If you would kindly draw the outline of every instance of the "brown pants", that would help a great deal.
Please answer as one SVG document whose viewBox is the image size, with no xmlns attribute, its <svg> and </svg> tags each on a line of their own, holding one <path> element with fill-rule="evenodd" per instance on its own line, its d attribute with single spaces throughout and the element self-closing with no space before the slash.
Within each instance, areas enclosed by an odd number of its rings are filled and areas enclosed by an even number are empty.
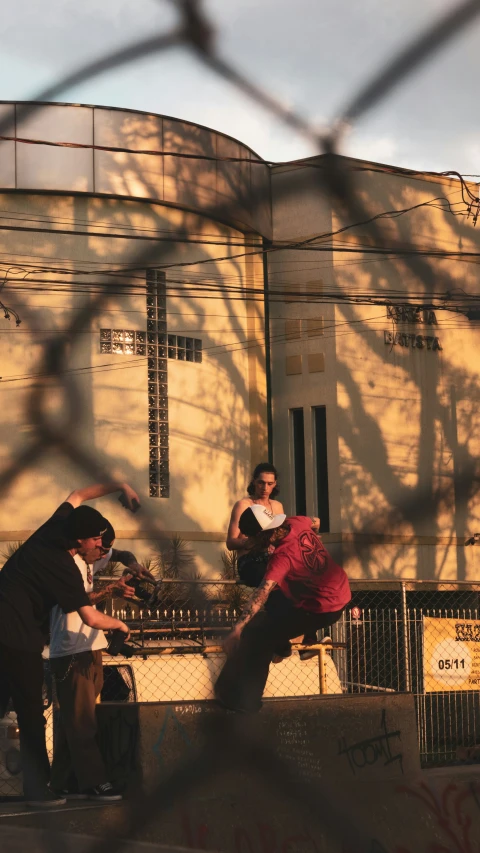
<svg viewBox="0 0 480 853">
<path fill-rule="evenodd" d="M 54 747 L 50 784 L 54 791 L 73 790 L 77 788 L 81 792 L 108 781 L 106 768 L 96 741 L 97 726 L 96 719 L 96 697 L 100 694 L 103 683 L 102 652 L 98 650 L 82 652 L 74 656 L 72 664 L 72 656 L 51 659 L 50 663 L 55 680 L 57 698 L 59 706 L 58 724 L 55 728 Z"/>
</svg>

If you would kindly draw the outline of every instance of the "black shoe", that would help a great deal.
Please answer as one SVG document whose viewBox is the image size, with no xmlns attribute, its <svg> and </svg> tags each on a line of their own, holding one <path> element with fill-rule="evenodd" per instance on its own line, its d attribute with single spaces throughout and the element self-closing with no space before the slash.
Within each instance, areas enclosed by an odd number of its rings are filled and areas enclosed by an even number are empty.
<svg viewBox="0 0 480 853">
<path fill-rule="evenodd" d="M 299 656 L 300 660 L 304 661 L 318 656 L 318 649 L 307 649 L 309 648 L 299 651 Z M 332 639 L 328 636 L 324 636 L 322 640 L 317 644 L 322 645 L 332 645 Z M 304 644 L 308 646 L 310 644 L 305 641 L 309 638 L 305 637 L 304 640 Z M 317 640 L 312 638 L 311 641 L 313 643 L 317 643 Z"/>
<path fill-rule="evenodd" d="M 276 664 L 281 662 L 286 659 L 292 655 L 292 650 L 291 645 L 289 642 L 282 647 L 277 648 L 274 652 L 272 656 L 272 663 Z"/>
<path fill-rule="evenodd" d="M 64 798 L 67 800 L 84 800 L 88 798 L 88 796 L 86 793 L 82 793 L 77 790 L 63 789 L 62 790 L 53 792 L 58 796 Z"/>
<path fill-rule="evenodd" d="M 122 795 L 109 781 L 89 789 L 85 792 L 88 799 L 99 802 L 104 802 L 108 803 L 122 800 Z"/>
<path fill-rule="evenodd" d="M 318 650 L 314 649 L 315 650 L 303 650 L 299 651 L 299 658 L 303 661 L 311 659 L 315 657 L 318 657 Z"/>
<path fill-rule="evenodd" d="M 26 802 L 27 806 L 34 808 L 45 809 L 53 808 L 62 806 L 66 804 L 66 798 L 59 793 L 47 790 L 38 797 L 34 799 L 27 798 Z"/>
</svg>

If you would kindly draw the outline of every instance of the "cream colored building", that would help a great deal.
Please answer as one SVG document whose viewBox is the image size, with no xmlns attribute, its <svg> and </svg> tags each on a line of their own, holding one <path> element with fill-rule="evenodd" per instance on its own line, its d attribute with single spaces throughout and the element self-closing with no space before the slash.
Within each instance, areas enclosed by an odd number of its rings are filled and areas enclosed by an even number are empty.
<svg viewBox="0 0 480 853">
<path fill-rule="evenodd" d="M 459 288 L 478 293 L 477 265 L 455 257 L 429 259 L 428 274 L 404 261 L 411 248 L 479 252 L 479 237 L 470 220 L 449 216 L 440 203 L 377 223 L 383 243 L 396 249 L 383 255 L 370 254 L 380 235 L 370 224 L 351 229 L 307 250 L 297 244 L 352 223 L 351 215 L 332 202 L 321 174 L 330 167 L 327 157 L 270 168 L 243 144 L 213 131 L 175 119 L 129 111 L 76 105 L 42 105 L 26 113 L 23 105 L 2 104 L 0 153 L 2 302 L 19 313 L 21 326 L 1 320 L 1 468 L 13 465 L 15 476 L 0 502 L 0 538 L 5 542 L 21 539 L 38 526 L 71 489 L 96 479 L 101 467 L 135 485 L 142 497 L 144 512 L 131 517 L 112 498 L 98 504 L 115 525 L 121 544 L 147 556 L 151 522 L 166 535 L 176 532 L 191 544 L 200 573 L 217 574 L 231 505 L 244 492 L 252 467 L 272 450 L 287 512 L 320 512 L 331 548 L 354 577 L 466 578 L 475 574 L 475 549 L 463 549 L 463 538 L 479 524 L 475 474 L 479 450 L 478 399 L 479 331 L 464 316 L 439 310 L 413 315 L 406 306 L 431 302 L 431 294 Z M 384 166 L 342 160 L 368 216 L 444 197 L 460 201 L 459 181 L 402 174 Z M 352 304 L 352 293 L 388 297 L 393 288 L 398 294 L 393 318 L 385 305 Z M 60 375 L 55 378 L 55 363 L 41 361 L 47 345 L 66 336 Z M 18 464 L 40 432 L 54 443 Z"/>
<path fill-rule="evenodd" d="M 98 469 L 87 470 L 78 450 L 91 455 L 110 473 L 133 484 L 142 496 L 143 512 L 133 517 L 112 498 L 97 503 L 111 520 L 123 545 L 142 555 L 149 554 L 147 523 L 150 518 L 167 536 L 175 532 L 192 544 L 199 572 L 217 572 L 229 511 L 236 496 L 243 494 L 253 461 L 267 455 L 265 408 L 265 348 L 245 349 L 244 340 L 263 335 L 264 321 L 262 260 L 254 252 L 263 234 L 271 235 L 270 172 L 248 148 L 220 134 L 181 121 L 126 111 L 70 105 L 44 105 L 22 117 L 19 105 L 3 104 L 0 118 L 10 124 L 2 133 L 17 139 L 0 143 L 1 266 L 6 279 L 2 292 L 3 303 L 14 307 L 22 320 L 20 328 L 2 318 L 1 465 L 5 469 L 35 442 L 39 417 L 70 442 L 70 456 L 57 446 L 47 448 L 31 464 L 16 467 L 14 480 L 0 502 L 0 528 L 3 541 L 24 539 L 72 489 L 103 476 Z M 36 376 L 52 370 L 40 360 L 46 343 L 68 337 L 60 378 Z M 31 411 L 35 383 L 41 388 L 40 413 Z M 232 166 L 216 158 L 241 155 L 243 162 Z M 100 299 L 98 285 L 107 281 L 107 296 Z M 258 301 L 244 299 L 247 291 L 260 294 Z"/>
<path fill-rule="evenodd" d="M 478 258 L 480 234 L 472 219 L 447 213 L 447 200 L 460 215 L 466 213 L 458 180 L 421 174 L 411 175 L 387 166 L 341 158 L 340 166 L 362 207 L 362 222 L 382 212 L 422 206 L 395 218 L 388 217 L 316 241 L 323 251 L 288 250 L 271 255 L 269 290 L 294 300 L 271 305 L 273 432 L 274 457 L 284 474 L 283 484 L 289 513 L 297 507 L 329 516 L 324 538 L 333 553 L 339 555 L 352 578 L 478 579 L 480 564 L 475 548 L 464 548 L 464 539 L 480 529 L 479 465 L 480 447 L 480 329 L 463 314 L 428 308 L 434 294 L 452 295 L 447 305 L 464 292 L 479 294 Z M 325 173 L 333 167 L 327 156 L 274 168 L 272 175 L 273 240 L 291 244 L 335 232 L 359 218 L 332 202 L 325 188 Z M 397 306 L 353 304 L 352 299 L 368 296 Z M 304 434 L 304 463 L 297 433 Z M 445 257 L 450 251 L 464 256 Z M 381 245 L 383 254 L 371 250 Z"/>
</svg>

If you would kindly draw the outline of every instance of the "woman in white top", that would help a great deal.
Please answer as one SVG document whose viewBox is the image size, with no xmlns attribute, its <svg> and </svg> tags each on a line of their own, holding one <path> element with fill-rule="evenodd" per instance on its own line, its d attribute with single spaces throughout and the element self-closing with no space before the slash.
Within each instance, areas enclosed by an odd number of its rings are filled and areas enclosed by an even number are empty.
<svg viewBox="0 0 480 853">
<path fill-rule="evenodd" d="M 226 545 L 229 550 L 237 552 L 239 577 L 241 582 L 247 586 L 256 587 L 261 583 L 265 574 L 269 551 L 256 548 L 254 542 L 239 531 L 239 519 L 245 509 L 254 504 L 263 506 L 266 514 L 272 517 L 283 512 L 282 503 L 274 499 L 279 491 L 277 483 L 278 475 L 276 468 L 272 464 L 263 462 L 257 465 L 253 473 L 251 482 L 247 488 L 248 497 L 243 498 L 236 502 L 233 507 L 227 534 Z"/>
<path fill-rule="evenodd" d="M 275 467 L 269 463 L 260 463 L 254 470 L 251 481 L 247 489 L 248 497 L 241 499 L 234 504 L 227 534 L 226 545 L 229 550 L 237 552 L 237 563 L 239 579 L 241 583 L 247 586 L 256 588 L 262 583 L 267 567 L 268 558 L 273 548 L 260 550 L 253 540 L 241 533 L 239 526 L 239 519 L 245 509 L 254 504 L 264 506 L 266 512 L 271 518 L 284 512 L 282 503 L 274 499 L 279 492 L 277 483 L 278 473 Z M 278 648 L 273 658 L 273 662 L 277 663 L 284 658 L 291 655 L 291 648 L 289 643 L 283 648 Z M 300 652 L 300 659 L 305 660 L 315 655 L 315 651 L 304 650 Z M 316 636 L 305 635 L 303 639 L 303 645 L 310 645 L 316 642 Z M 317 529 L 319 525 L 319 519 L 314 520 L 318 522 Z"/>
</svg>

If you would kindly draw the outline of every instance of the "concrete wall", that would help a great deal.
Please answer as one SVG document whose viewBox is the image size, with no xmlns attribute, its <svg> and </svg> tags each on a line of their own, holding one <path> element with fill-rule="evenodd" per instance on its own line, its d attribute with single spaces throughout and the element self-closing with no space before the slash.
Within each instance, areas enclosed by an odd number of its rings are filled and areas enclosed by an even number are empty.
<svg viewBox="0 0 480 853">
<path fill-rule="evenodd" d="M 438 310 L 430 324 L 391 321 L 385 307 L 339 304 L 342 297 L 357 293 L 387 298 L 396 290 L 402 303 L 431 299 L 462 288 L 469 293 L 478 293 L 478 266 L 455 258 L 430 258 L 428 264 L 410 250 L 479 252 L 480 235 L 469 219 L 447 213 L 447 200 L 458 213 L 465 213 L 459 182 L 445 178 L 409 177 L 373 164 L 345 160 L 341 162 L 367 217 L 383 212 L 429 203 L 400 217 L 383 219 L 372 225 L 362 225 L 322 241 L 322 252 L 288 251 L 273 255 L 270 267 L 273 366 L 275 463 L 280 467 L 287 511 L 293 511 L 292 446 L 287 410 L 304 407 L 308 512 L 317 512 L 310 412 L 313 405 L 327 405 L 328 459 L 331 534 L 324 539 L 354 577 L 473 578 L 473 549 L 463 549 L 463 539 L 477 529 L 480 518 L 477 471 L 480 442 L 478 362 L 480 354 L 479 328 L 460 315 Z M 327 162 L 318 157 L 316 170 L 309 161 L 273 170 L 274 239 L 291 242 L 334 231 L 352 222 L 352 214 L 333 205 L 321 173 Z M 422 335 L 439 339 L 441 348 L 403 346 L 395 334 Z M 296 301 L 277 303 L 278 293 L 297 287 Z M 393 248 L 389 256 L 372 255 L 367 250 L 379 245 Z M 336 308 L 320 302 L 327 289 L 336 295 Z M 308 358 L 311 353 L 323 354 L 324 364 L 317 373 L 308 372 L 320 362 Z M 315 318 L 324 317 L 316 336 L 307 333 Z M 302 304 L 302 296 L 311 299 L 313 293 L 321 304 Z M 302 317 L 300 330 L 284 323 Z M 294 355 L 303 357 L 292 366 L 301 372 L 289 373 Z"/>
</svg>

